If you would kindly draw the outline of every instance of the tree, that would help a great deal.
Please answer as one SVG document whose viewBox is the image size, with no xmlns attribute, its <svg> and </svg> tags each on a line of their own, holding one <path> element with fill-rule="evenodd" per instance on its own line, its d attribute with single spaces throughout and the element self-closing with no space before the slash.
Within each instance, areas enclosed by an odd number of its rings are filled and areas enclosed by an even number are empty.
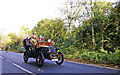
<svg viewBox="0 0 120 75">
<path fill-rule="evenodd" d="M 84 2 L 85 4 L 84 0 L 83 2 L 80 0 L 67 0 L 67 2 L 65 4 L 66 8 L 65 6 L 65 10 L 64 8 L 61 10 L 63 14 L 64 21 L 66 22 L 66 26 L 67 26 L 70 33 L 71 33 L 71 31 L 74 24 L 75 26 L 74 22 L 75 23 L 77 19 L 83 17 L 82 13 L 81 13 L 83 10 L 82 11 L 83 7 Z"/>
<path fill-rule="evenodd" d="M 28 27 L 22 26 L 21 25 L 21 30 L 19 34 L 23 34 L 21 35 L 26 36 L 27 34 L 31 35 L 32 33 L 32 32 Z"/>
<path fill-rule="evenodd" d="M 48 41 L 46 40 L 50 39 L 51 36 L 53 40 L 54 41 L 56 46 L 61 46 L 62 42 L 63 43 L 65 36 L 66 32 L 66 28 L 65 28 L 63 20 L 57 19 L 54 20 L 50 19 L 52 20 L 46 19 L 39 21 L 36 27 L 34 27 L 33 31 L 36 31 L 37 36 L 42 35 L 43 36 L 45 41 Z"/>
<path fill-rule="evenodd" d="M 9 33 L 8 36 L 10 37 L 10 41 L 12 42 L 9 42 L 11 46 L 11 49 L 16 50 L 19 48 L 17 47 L 22 47 L 23 39 L 22 35 L 18 36 L 14 33 Z"/>
</svg>

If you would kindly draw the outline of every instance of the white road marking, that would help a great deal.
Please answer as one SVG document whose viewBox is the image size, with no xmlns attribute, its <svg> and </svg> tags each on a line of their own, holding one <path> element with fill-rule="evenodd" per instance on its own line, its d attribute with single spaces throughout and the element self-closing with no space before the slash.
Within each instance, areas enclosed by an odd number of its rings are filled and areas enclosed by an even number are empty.
<svg viewBox="0 0 120 75">
<path fill-rule="evenodd" d="M 33 75 L 37 75 L 31 72 L 26 69 L 25 69 L 22 67 L 21 67 L 18 65 L 14 63 L 12 63 L 12 64 L 21 69 L 27 72 L 28 73 L 32 74 Z"/>
<path fill-rule="evenodd" d="M 0 58 L 3 58 L 1 55 Z"/>
<path fill-rule="evenodd" d="M 18 65 L 7 59 L 7 61 L 11 63 L 15 66 L 19 68 L 28 73 L 33 75 L 37 75 L 33 73 L 26 69 L 25 69 L 22 67 Z M 1 55 L 0 58 L 3 58 Z"/>
</svg>

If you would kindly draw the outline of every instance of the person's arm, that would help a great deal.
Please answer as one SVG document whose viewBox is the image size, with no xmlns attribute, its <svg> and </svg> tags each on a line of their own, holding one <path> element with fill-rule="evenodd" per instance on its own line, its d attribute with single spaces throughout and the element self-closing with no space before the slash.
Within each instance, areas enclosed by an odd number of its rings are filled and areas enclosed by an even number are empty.
<svg viewBox="0 0 120 75">
<path fill-rule="evenodd" d="M 38 40 L 36 35 L 36 37 L 36 43 Z"/>
<path fill-rule="evenodd" d="M 32 38 L 30 38 L 29 41 L 29 43 L 32 43 L 32 39 L 31 41 Z"/>
<path fill-rule="evenodd" d="M 53 46 L 55 43 L 53 40 L 52 42 Z"/>
</svg>

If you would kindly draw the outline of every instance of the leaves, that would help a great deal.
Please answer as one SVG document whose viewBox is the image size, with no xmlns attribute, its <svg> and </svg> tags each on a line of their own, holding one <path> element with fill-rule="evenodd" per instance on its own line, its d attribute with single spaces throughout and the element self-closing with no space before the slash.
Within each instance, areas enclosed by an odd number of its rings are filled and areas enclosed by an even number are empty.
<svg viewBox="0 0 120 75">
<path fill-rule="evenodd" d="M 36 32 L 36 35 L 39 37 L 41 35 L 45 38 L 43 39 L 47 42 L 52 36 L 52 39 L 55 43 L 54 47 L 56 48 L 57 47 L 61 48 L 60 51 L 61 51 L 65 54 L 63 55 L 68 58 L 81 59 L 93 61 L 99 63 L 111 63 L 118 64 L 120 65 L 118 62 L 120 59 L 120 16 L 120 12 L 119 7 L 120 9 L 120 3 L 116 3 L 113 8 L 113 3 L 107 2 L 91 2 L 76 0 L 69 0 L 66 4 L 66 6 L 64 10 L 63 11 L 63 19 L 57 19 L 59 18 L 53 19 L 44 19 L 39 21 L 35 27 L 31 30 L 28 29 L 30 28 L 22 26 L 24 27 L 21 28 L 21 33 L 26 34 L 31 34 L 32 32 Z M 16 35 L 17 34 L 11 33 L 8 35 L 10 36 L 12 48 L 16 48 L 17 49 L 21 47 L 21 39 L 24 38 Z M 78 26 L 75 25 L 78 24 Z"/>
</svg>

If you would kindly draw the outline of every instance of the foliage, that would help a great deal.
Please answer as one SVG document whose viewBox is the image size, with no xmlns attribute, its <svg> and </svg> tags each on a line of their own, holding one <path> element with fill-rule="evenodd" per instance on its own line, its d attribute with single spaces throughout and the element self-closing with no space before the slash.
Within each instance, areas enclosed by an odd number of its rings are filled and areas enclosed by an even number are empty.
<svg viewBox="0 0 120 75">
<path fill-rule="evenodd" d="M 10 49 L 14 50 L 18 50 L 21 49 L 19 48 L 23 46 L 22 43 L 23 43 L 23 39 L 22 35 L 17 36 L 15 33 L 9 33 L 8 36 L 9 36 L 11 41 L 10 44 Z"/>
<path fill-rule="evenodd" d="M 33 31 L 36 31 L 36 35 L 39 37 L 41 34 L 43 36 L 45 41 L 47 42 L 48 38 L 49 40 L 51 36 L 52 38 L 52 40 L 56 43 L 55 46 L 57 47 L 58 45 L 58 47 L 62 46 L 63 42 L 64 42 L 66 33 L 66 29 L 64 25 L 64 22 L 62 20 L 58 19 L 52 20 L 46 19 L 44 20 L 40 20 L 42 21 L 38 22 L 37 26 L 33 28 Z"/>
<path fill-rule="evenodd" d="M 55 43 L 54 47 L 56 48 L 59 47 L 60 49 L 60 51 L 62 51 L 65 57 L 66 58 L 81 59 L 90 61 L 91 62 L 104 64 L 103 63 L 109 64 L 113 64 L 120 65 L 119 60 L 120 62 L 120 9 L 119 11 L 120 6 L 120 2 L 115 3 L 105 2 L 89 2 L 83 1 L 83 2 L 78 0 L 78 1 L 69 0 L 66 4 L 66 8 L 63 11 L 64 15 L 63 20 L 61 19 L 55 18 L 57 19 L 44 19 L 38 22 L 36 26 L 31 30 L 29 30 L 29 28 L 22 27 L 22 32 L 25 34 L 30 34 L 35 31 L 38 37 L 41 35 L 43 36 L 45 41 L 47 42 L 50 37 L 52 37 L 52 39 Z M 17 36 L 16 34 L 12 33 L 11 33 L 7 36 L 10 36 L 11 43 L 10 41 L 11 49 L 19 50 L 18 49 L 22 52 L 24 50 L 20 48 L 22 47 L 22 41 L 24 37 Z M 76 26 L 76 24 L 77 23 L 80 25 Z"/>
<path fill-rule="evenodd" d="M 111 63 L 120 65 L 118 62 L 120 60 L 119 56 L 120 46 L 120 16 L 120 12 L 119 10 L 120 6 L 120 2 L 119 2 L 115 4 L 114 5 L 116 5 L 114 8 L 113 6 L 113 3 L 107 2 L 109 3 L 103 2 L 95 2 L 92 8 L 89 8 L 89 3 L 85 3 L 84 5 L 86 8 L 87 13 L 84 13 L 85 15 L 83 16 L 87 16 L 90 18 L 84 19 L 82 26 L 80 25 L 71 31 L 72 33 L 69 34 L 67 40 L 63 41 L 66 42 L 69 40 L 69 45 L 65 44 L 69 47 L 64 46 L 65 49 L 67 49 L 67 51 L 63 51 L 66 55 L 66 57 L 71 58 L 81 58 L 81 59 L 93 61 L 101 63 Z M 89 13 L 93 13 L 94 16 L 89 16 L 92 14 L 87 14 Z M 95 42 L 95 49 L 92 47 L 94 47 L 93 43 Z M 95 41 L 93 41 L 93 36 L 94 38 Z M 76 20 L 80 21 L 79 19 Z M 93 9 L 92 10 L 92 11 L 89 10 Z M 94 32 L 94 37 L 93 35 Z M 81 18 L 80 16 L 79 18 Z M 92 31 L 93 30 L 95 31 Z M 73 37 L 74 36 L 76 37 Z"/>
</svg>

